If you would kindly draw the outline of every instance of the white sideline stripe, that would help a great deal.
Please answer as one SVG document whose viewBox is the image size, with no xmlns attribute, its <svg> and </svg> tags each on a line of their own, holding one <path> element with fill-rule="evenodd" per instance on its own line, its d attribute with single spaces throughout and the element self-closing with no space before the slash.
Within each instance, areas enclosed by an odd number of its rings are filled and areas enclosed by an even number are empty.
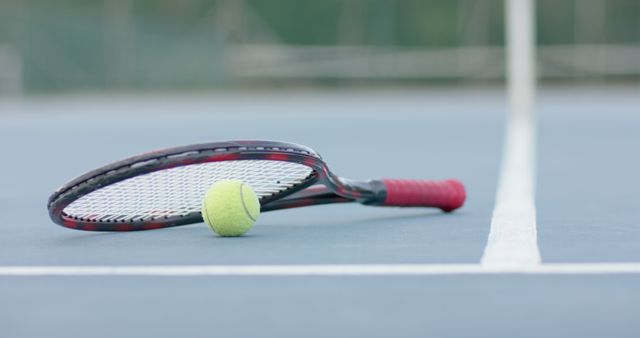
<svg viewBox="0 0 640 338">
<path fill-rule="evenodd" d="M 570 263 L 568 264 L 546 264 L 526 266 L 490 266 L 478 264 L 413 264 L 387 265 L 383 264 L 367 265 L 215 265 L 193 266 L 8 266 L 0 267 L 0 277 L 23 276 L 70 276 L 74 277 L 101 276 L 160 276 L 164 277 L 199 276 L 352 276 L 381 276 L 468 275 L 524 274 L 543 275 L 598 274 L 640 274 L 640 263 Z"/>
<path fill-rule="evenodd" d="M 509 123 L 506 143 L 505 156 L 496 198 L 496 203 L 491 222 L 490 232 L 481 262 L 483 265 L 498 266 L 527 266 L 540 264 L 541 259 L 537 244 L 536 213 L 535 205 L 533 149 L 533 128 L 531 123 L 522 118 L 513 118 Z"/>
<path fill-rule="evenodd" d="M 508 87 L 510 103 L 503 156 L 503 160 L 489 235 L 481 263 L 487 266 L 510 266 L 515 268 L 540 264 L 540 255 L 537 243 L 535 196 L 535 128 L 533 104 L 535 94 L 534 37 L 533 0 L 508 0 L 506 4 L 508 68 Z"/>
</svg>

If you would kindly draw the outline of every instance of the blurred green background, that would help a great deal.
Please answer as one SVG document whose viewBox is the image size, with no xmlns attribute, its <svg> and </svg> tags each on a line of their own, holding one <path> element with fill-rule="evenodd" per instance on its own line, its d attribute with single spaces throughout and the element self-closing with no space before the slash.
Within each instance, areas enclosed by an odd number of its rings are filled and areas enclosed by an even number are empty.
<svg viewBox="0 0 640 338">
<path fill-rule="evenodd" d="M 20 91 L 31 93 L 88 90 L 178 90 L 245 86 L 320 85 L 375 83 L 447 83 L 500 81 L 504 76 L 504 3 L 500 0 L 225 0 L 0 0 L 0 92 Z M 537 0 L 538 73 L 543 81 L 603 81 L 636 80 L 640 75 L 640 0 Z"/>
</svg>

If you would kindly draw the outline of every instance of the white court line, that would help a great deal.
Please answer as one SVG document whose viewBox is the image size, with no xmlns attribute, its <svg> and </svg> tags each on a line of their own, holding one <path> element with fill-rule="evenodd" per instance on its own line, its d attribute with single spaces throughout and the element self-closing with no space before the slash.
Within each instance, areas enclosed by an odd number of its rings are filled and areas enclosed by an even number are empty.
<svg viewBox="0 0 640 338">
<path fill-rule="evenodd" d="M 508 87 L 510 104 L 501 172 L 498 187 L 495 207 L 492 218 L 490 232 L 481 263 L 486 266 L 507 266 L 515 268 L 539 265 L 541 260 L 537 242 L 535 198 L 535 124 L 533 104 L 535 94 L 534 37 L 534 8 L 532 0 L 508 0 L 506 4 L 508 67 Z"/>
<path fill-rule="evenodd" d="M 537 243 L 537 235 L 534 178 L 533 147 L 533 125 L 525 119 L 519 118 L 512 118 L 508 127 L 504 162 L 498 188 L 495 207 L 492 218 L 489 236 L 481 262 L 488 266 L 527 266 L 540 264 L 540 255 Z"/>
<path fill-rule="evenodd" d="M 547 264 L 517 267 L 501 266 L 489 266 L 478 264 L 396 264 L 387 265 L 383 264 L 365 265 L 226 265 L 182 266 L 8 266 L 0 267 L 0 277 L 60 276 L 79 277 L 102 276 L 155 276 L 172 277 L 205 276 L 271 276 L 275 277 L 280 276 L 413 276 L 436 275 L 487 275 L 510 274 L 554 275 L 589 274 L 640 274 L 640 263 L 571 263 L 567 264 Z"/>
</svg>

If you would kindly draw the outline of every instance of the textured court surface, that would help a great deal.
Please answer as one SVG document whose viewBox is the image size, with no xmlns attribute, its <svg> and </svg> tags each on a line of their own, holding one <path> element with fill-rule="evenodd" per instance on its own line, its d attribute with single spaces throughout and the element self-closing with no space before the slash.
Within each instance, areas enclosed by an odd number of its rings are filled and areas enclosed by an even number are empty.
<svg viewBox="0 0 640 338">
<path fill-rule="evenodd" d="M 5 160 L 0 179 L 0 266 L 151 265 L 189 265 L 478 263 L 486 245 L 502 155 L 505 103 L 501 90 L 461 90 L 425 89 L 345 92 L 309 92 L 130 97 L 109 98 L 84 96 L 41 98 L 23 102 L 0 102 L 0 142 Z M 101 337 L 128 336 L 315 337 L 446 337 L 469 336 L 492 337 L 599 337 L 604 336 L 635 337 L 639 334 L 640 274 L 540 275 L 501 274 L 497 275 L 240 277 L 221 276 L 175 277 L 16 277 L 0 276 L 0 337 L 85 336 Z M 248 237 L 229 239 L 216 238 L 204 224 L 155 231 L 111 234 L 78 232 L 55 226 L 48 218 L 45 207 L 48 194 L 65 181 L 108 162 L 151 149 L 198 142 L 243 138 L 284 140 L 308 145 L 321 153 L 334 172 L 346 177 L 460 178 L 468 187 L 468 204 L 458 212 L 446 215 L 434 210 L 373 208 L 355 205 L 324 206 L 264 214 Z M 640 162 L 634 154 L 640 144 L 640 87 L 621 87 L 542 90 L 538 107 L 538 167 L 537 184 L 538 242 L 543 262 L 640 262 L 640 229 L 637 191 Z"/>
</svg>

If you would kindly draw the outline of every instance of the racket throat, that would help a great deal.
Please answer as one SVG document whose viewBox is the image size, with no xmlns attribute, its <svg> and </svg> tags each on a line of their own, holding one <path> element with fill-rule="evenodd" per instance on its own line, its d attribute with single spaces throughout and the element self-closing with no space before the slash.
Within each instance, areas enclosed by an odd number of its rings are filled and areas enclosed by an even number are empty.
<svg viewBox="0 0 640 338">
<path fill-rule="evenodd" d="M 365 181 L 358 181 L 341 179 L 342 187 L 343 190 L 337 188 L 338 194 L 351 198 L 364 205 L 383 205 L 387 196 L 386 188 L 383 180 L 377 179 L 373 179 Z"/>
</svg>

